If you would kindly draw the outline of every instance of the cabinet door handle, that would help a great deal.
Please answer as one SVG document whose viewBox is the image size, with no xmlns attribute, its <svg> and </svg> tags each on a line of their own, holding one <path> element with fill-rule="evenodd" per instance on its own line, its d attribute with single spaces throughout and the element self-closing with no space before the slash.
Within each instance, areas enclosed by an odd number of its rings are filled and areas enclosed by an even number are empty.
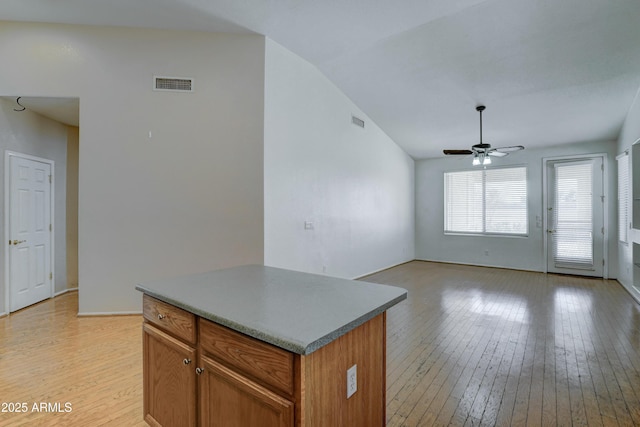
<svg viewBox="0 0 640 427">
<path fill-rule="evenodd" d="M 183 360 L 183 364 L 185 365 L 189 365 L 191 363 L 191 359 L 186 358 Z"/>
<path fill-rule="evenodd" d="M 199 376 L 200 375 L 204 372 L 204 369 L 199 367 L 196 368 L 196 372 Z"/>
<path fill-rule="evenodd" d="M 166 315 L 161 314 L 159 313 L 157 317 L 158 317 L 159 320 L 162 320 L 166 318 Z"/>
</svg>

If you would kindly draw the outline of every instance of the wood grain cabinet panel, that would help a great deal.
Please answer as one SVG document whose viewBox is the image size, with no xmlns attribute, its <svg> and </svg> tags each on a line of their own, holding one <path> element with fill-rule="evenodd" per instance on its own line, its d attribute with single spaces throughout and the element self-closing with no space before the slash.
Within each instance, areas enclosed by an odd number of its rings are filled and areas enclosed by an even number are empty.
<svg viewBox="0 0 640 427">
<path fill-rule="evenodd" d="M 204 319 L 199 319 L 199 342 L 203 352 L 249 376 L 259 380 L 288 394 L 293 394 L 293 354 L 287 351 L 239 333 Z"/>
<path fill-rule="evenodd" d="M 196 342 L 196 316 L 184 310 L 156 299 L 145 294 L 143 297 L 143 316 L 147 321 L 156 325 L 173 335 L 186 341 L 192 344 Z"/>
<path fill-rule="evenodd" d="M 302 380 L 305 390 L 305 405 L 301 415 L 304 427 L 383 427 L 386 422 L 386 351 L 386 317 L 383 313 L 356 328 L 314 352 L 304 357 L 304 376 Z M 347 399 L 347 389 L 346 372 L 352 365 L 357 365 L 357 391 Z"/>
<path fill-rule="evenodd" d="M 385 425 L 385 370 L 386 318 L 384 312 L 308 355 L 295 354 L 206 320 L 145 295 L 143 333 L 144 418 L 149 425 L 171 427 L 191 426 L 236 427 L 256 426 L 265 427 L 377 427 Z M 357 364 L 357 391 L 347 398 L 347 369 Z"/>
<path fill-rule="evenodd" d="M 200 425 L 211 427 L 244 427 L 249 426 L 272 427 L 293 427 L 294 419 L 294 403 L 207 357 L 201 357 L 200 364 L 204 370 L 200 377 Z"/>
<path fill-rule="evenodd" d="M 190 346 L 165 333 L 146 322 L 143 326 L 143 357 L 144 417 L 146 422 L 153 426 L 191 427 L 196 425 L 196 374 L 194 368 L 196 357 L 196 350 Z"/>
</svg>

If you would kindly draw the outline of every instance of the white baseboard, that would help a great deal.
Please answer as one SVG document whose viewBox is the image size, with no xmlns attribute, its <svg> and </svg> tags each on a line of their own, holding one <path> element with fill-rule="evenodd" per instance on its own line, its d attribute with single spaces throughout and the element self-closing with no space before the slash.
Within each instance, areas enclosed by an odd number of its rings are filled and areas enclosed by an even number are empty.
<svg viewBox="0 0 640 427">
<path fill-rule="evenodd" d="M 143 311 L 124 311 L 120 312 L 80 312 L 76 315 L 79 317 L 91 317 L 112 316 L 122 316 L 137 315 L 141 315 Z M 58 296 L 68 292 L 78 291 L 78 288 L 71 288 L 59 292 L 54 295 Z"/>
<path fill-rule="evenodd" d="M 78 288 L 76 287 L 74 288 L 68 288 L 61 291 L 55 293 L 54 296 L 55 297 L 62 295 L 69 292 L 74 292 L 78 291 Z"/>
<path fill-rule="evenodd" d="M 78 290 L 77 286 L 76 288 L 71 288 L 65 289 L 61 291 L 54 293 L 54 295 L 50 298 L 54 298 L 69 292 L 74 292 L 78 291 Z M 2 312 L 4 313 L 0 313 L 0 318 L 2 318 L 7 316 L 11 313 L 7 312 Z"/>
<path fill-rule="evenodd" d="M 411 259 L 402 262 L 385 267 L 379 269 L 353 278 L 350 280 L 359 280 L 371 275 L 390 269 L 410 262 L 415 261 L 415 259 Z"/>
<path fill-rule="evenodd" d="M 619 280 L 617 279 L 613 279 L 616 280 L 622 287 L 636 302 L 640 304 L 640 298 L 637 293 L 632 290 Z M 0 316 L 1 318 L 1 314 Z"/>
<path fill-rule="evenodd" d="M 544 273 L 540 270 L 521 268 L 510 266 L 505 266 L 489 264 L 469 263 L 460 262 L 452 261 L 434 260 L 430 259 L 415 259 L 415 261 L 419 261 L 439 263 L 446 264 L 457 265 L 474 266 L 478 267 L 495 268 L 512 270 L 521 271 L 533 272 Z"/>
</svg>

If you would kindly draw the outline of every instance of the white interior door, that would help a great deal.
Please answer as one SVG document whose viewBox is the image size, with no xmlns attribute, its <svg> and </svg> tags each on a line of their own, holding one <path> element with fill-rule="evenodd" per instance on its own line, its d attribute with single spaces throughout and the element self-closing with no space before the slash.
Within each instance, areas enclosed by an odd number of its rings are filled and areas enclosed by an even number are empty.
<svg viewBox="0 0 640 427">
<path fill-rule="evenodd" d="M 604 237 L 604 195 L 602 157 L 581 160 L 560 160 L 547 162 L 547 272 L 603 277 L 604 267 L 603 241 Z"/>
<path fill-rule="evenodd" d="M 12 312 L 51 297 L 53 280 L 51 262 L 51 164 L 11 154 L 9 158 L 9 211 L 8 254 L 9 262 L 8 269 L 10 300 L 10 311 Z"/>
</svg>

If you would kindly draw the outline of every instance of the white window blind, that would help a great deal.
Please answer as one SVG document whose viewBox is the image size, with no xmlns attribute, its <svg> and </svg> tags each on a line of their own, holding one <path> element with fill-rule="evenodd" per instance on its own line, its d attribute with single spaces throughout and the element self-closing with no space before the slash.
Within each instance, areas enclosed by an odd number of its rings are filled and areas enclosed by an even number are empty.
<svg viewBox="0 0 640 427">
<path fill-rule="evenodd" d="M 448 172 L 444 174 L 445 194 L 445 232 L 468 234 L 491 234 L 526 235 L 528 230 L 527 202 L 526 167 L 513 167 L 511 168 L 494 168 L 490 169 L 455 172 Z"/>
<path fill-rule="evenodd" d="M 630 180 L 629 169 L 629 158 L 628 153 L 624 153 L 617 157 L 618 173 L 618 226 L 619 242 L 628 243 L 629 205 L 629 184 Z"/>
<path fill-rule="evenodd" d="M 475 170 L 461 172 L 445 173 L 445 231 L 467 233 L 483 233 L 483 170 Z"/>
<path fill-rule="evenodd" d="M 556 164 L 555 169 L 556 178 L 555 193 L 556 205 L 554 211 L 554 258 L 556 265 L 580 265 L 589 266 L 593 265 L 593 209 L 592 205 L 593 173 L 593 165 L 591 161 L 578 164 L 573 163 L 568 165 Z"/>
</svg>

